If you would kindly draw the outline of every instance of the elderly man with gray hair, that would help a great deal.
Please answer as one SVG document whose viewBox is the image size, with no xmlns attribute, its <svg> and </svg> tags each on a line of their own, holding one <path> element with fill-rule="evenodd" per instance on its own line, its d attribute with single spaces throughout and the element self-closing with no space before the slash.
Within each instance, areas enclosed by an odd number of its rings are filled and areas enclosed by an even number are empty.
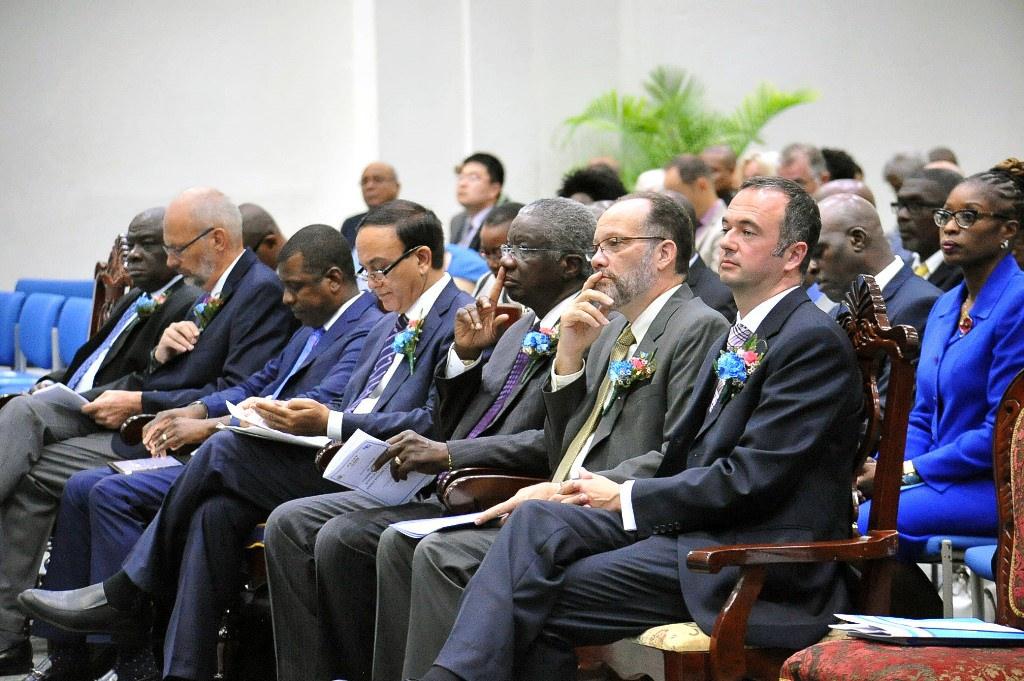
<svg viewBox="0 0 1024 681">
<path fill-rule="evenodd" d="M 545 415 L 542 390 L 547 378 L 558 320 L 592 271 L 587 256 L 592 244 L 595 221 L 588 209 L 575 201 L 560 198 L 539 200 L 522 208 L 509 227 L 507 243 L 501 247 L 501 268 L 490 291 L 456 313 L 454 342 L 433 377 L 440 399 L 435 415 L 436 430 L 448 439 L 438 442 L 408 430 L 389 439 L 390 447 L 378 465 L 390 465 L 393 477 L 403 478 L 412 472 L 437 474 L 463 467 L 487 467 L 547 475 L 548 461 L 543 432 Z M 380 534 L 394 521 L 442 516 L 442 505 L 432 498 L 393 507 L 381 507 L 358 492 L 344 492 L 291 501 L 277 508 L 268 520 L 265 538 L 278 671 L 280 681 L 315 678 L 369 679 L 374 631 L 376 580 L 375 555 Z M 531 310 L 517 321 L 497 302 L 503 287 L 511 299 Z"/>
<path fill-rule="evenodd" d="M 781 152 L 778 173 L 780 177 L 794 181 L 804 189 L 808 194 L 813 195 L 821 185 L 827 182 L 831 179 L 824 156 L 819 148 L 810 144 L 794 143 L 785 147 Z"/>
</svg>

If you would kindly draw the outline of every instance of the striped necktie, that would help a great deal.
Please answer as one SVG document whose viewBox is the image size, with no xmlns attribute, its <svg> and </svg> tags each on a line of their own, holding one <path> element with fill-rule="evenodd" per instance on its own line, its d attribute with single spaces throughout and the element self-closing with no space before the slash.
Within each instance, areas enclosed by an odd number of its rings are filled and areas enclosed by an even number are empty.
<svg viewBox="0 0 1024 681">
<path fill-rule="evenodd" d="M 71 378 L 66 384 L 70 389 L 75 390 L 81 381 L 95 362 L 107 353 L 113 344 L 129 324 L 138 318 L 137 308 L 141 299 L 141 295 L 125 312 L 111 331 L 102 342 L 77 369 Z"/>
<path fill-rule="evenodd" d="M 582 451 L 584 446 L 597 427 L 604 412 L 604 405 L 611 387 L 611 383 L 608 372 L 606 371 L 599 388 L 596 400 L 588 417 L 570 444 L 563 456 L 552 478 L 552 482 L 561 482 L 567 479 L 574 462 Z M 609 367 L 613 362 L 622 361 L 627 357 L 630 346 L 635 343 L 635 337 L 628 322 L 613 345 L 609 359 Z"/>
<path fill-rule="evenodd" d="M 396 336 L 408 327 L 408 318 L 403 314 L 397 318 L 395 326 L 387 337 L 379 353 L 373 369 L 363 389 L 357 398 L 351 402 L 344 412 L 349 413 L 353 412 L 360 403 L 374 392 L 389 369 L 396 354 L 393 346 L 393 342 Z"/>
<path fill-rule="evenodd" d="M 308 338 L 302 350 L 286 376 L 279 384 L 270 397 L 270 399 L 277 399 L 286 385 L 290 380 L 298 371 L 317 345 L 325 333 L 324 329 L 321 327 L 314 330 Z"/>
<path fill-rule="evenodd" d="M 497 397 L 468 435 L 469 440 L 477 437 L 492 424 L 504 406 L 512 392 L 519 383 L 528 365 L 529 357 L 521 348 L 516 356 L 510 371 Z"/>
<path fill-rule="evenodd" d="M 727 350 L 731 351 L 741 347 L 752 335 L 752 331 L 742 324 L 738 322 L 731 327 L 727 342 Z M 718 401 L 725 386 L 725 380 L 718 379 L 714 395 L 709 406 L 708 411 L 710 413 Z"/>
</svg>

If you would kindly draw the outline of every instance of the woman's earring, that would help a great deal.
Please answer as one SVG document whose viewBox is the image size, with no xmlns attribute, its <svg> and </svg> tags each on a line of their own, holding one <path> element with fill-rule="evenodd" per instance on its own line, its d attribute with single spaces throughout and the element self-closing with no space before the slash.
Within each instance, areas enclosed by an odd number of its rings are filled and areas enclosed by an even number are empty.
<svg viewBox="0 0 1024 681">
<path fill-rule="evenodd" d="M 1001 245 L 1001 249 L 1006 250 L 1010 247 L 1010 243 L 1009 239 L 1002 241 Z"/>
</svg>

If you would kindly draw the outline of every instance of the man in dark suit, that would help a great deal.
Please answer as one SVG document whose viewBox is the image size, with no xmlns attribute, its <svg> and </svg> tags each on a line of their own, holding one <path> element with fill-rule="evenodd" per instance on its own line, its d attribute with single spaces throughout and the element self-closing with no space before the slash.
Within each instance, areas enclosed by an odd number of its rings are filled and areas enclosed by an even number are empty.
<svg viewBox="0 0 1024 681">
<path fill-rule="evenodd" d="M 543 432 L 545 413 L 542 393 L 556 341 L 545 352 L 541 346 L 532 357 L 524 348 L 524 338 L 540 342 L 542 332 L 550 337 L 562 313 L 591 271 L 585 255 L 592 243 L 595 220 L 586 207 L 567 199 L 544 199 L 525 207 L 509 228 L 497 281 L 487 296 L 461 309 L 456 316 L 454 342 L 434 375 L 440 398 L 433 420 L 439 442 L 409 429 L 390 439 L 386 458 L 395 477 L 405 477 L 410 471 L 431 474 L 477 465 L 547 475 L 548 465 Z M 276 509 L 267 522 L 266 545 L 279 681 L 318 678 L 369 679 L 371 670 L 376 592 L 375 554 L 380 534 L 394 521 L 441 516 L 443 507 L 432 498 L 390 508 L 368 507 L 370 500 L 354 491 L 292 501 Z M 513 300 L 533 310 L 506 329 L 494 306 L 503 287 Z M 329 578 L 338 572 L 347 575 L 344 581 Z M 489 357 L 483 353 L 497 343 Z"/>
<path fill-rule="evenodd" d="M 796 183 L 778 178 L 753 178 L 743 185 L 725 215 L 721 277 L 734 292 L 739 312 L 737 323 L 707 353 L 694 394 L 654 478 L 617 482 L 593 473 L 563 484 L 556 503 L 531 501 L 514 510 L 468 587 L 453 632 L 424 680 L 537 678 L 572 679 L 576 674 L 573 645 L 609 643 L 658 624 L 691 619 L 708 632 L 737 578 L 735 570 L 705 576 L 684 567 L 688 551 L 707 546 L 748 542 L 824 540 L 849 536 L 849 484 L 862 416 L 858 372 L 853 350 L 839 326 L 812 304 L 800 286 L 808 248 L 814 246 L 820 226 L 816 204 Z M 760 600 L 753 606 L 746 639 L 750 645 L 797 648 L 817 640 L 849 602 L 839 565 L 787 567 L 768 571 Z M 496 507 L 483 521 L 504 510 Z"/>
<path fill-rule="evenodd" d="M 282 249 L 279 275 L 285 288 L 283 301 L 303 324 L 278 356 L 241 384 L 204 397 L 190 405 L 160 413 L 145 430 L 145 443 L 155 457 L 207 440 L 217 432 L 216 425 L 229 422 L 226 402 L 242 405 L 252 396 L 280 399 L 300 396 L 328 403 L 342 396 L 363 345 L 366 334 L 381 316 L 373 295 L 360 293 L 356 285 L 350 247 L 336 229 L 326 225 L 312 225 L 299 230 Z M 107 466 L 73 475 L 64 489 L 48 571 L 42 585 L 47 590 L 69 590 L 105 579 L 115 574 L 158 508 L 169 487 L 183 470 L 180 466 L 149 471 L 141 475 L 115 475 Z M 83 639 L 37 622 L 34 634 L 51 639 L 51 664 L 40 679 L 72 674 L 89 663 Z M 123 681 L 140 678 L 141 658 L 149 653 L 148 646 L 144 650 L 120 649 L 114 670 Z M 231 433 L 217 436 L 228 447 L 246 440 Z"/>
<path fill-rule="evenodd" d="M 133 286 L 114 306 L 108 320 L 76 353 L 68 367 L 52 372 L 37 382 L 30 392 L 36 394 L 31 399 L 34 409 L 45 422 L 44 407 L 56 393 L 37 392 L 55 383 L 62 383 L 77 391 L 84 391 L 111 381 L 127 373 L 145 369 L 153 349 L 167 325 L 182 319 L 191 307 L 198 291 L 184 282 L 181 276 L 168 267 L 163 250 L 162 229 L 164 208 L 158 207 L 146 210 L 134 217 L 129 226 L 126 238 L 126 266 L 132 278 Z M 8 626 L 6 613 L 0 629 L 0 675 L 27 670 L 31 658 L 20 614 L 14 614 Z M 7 452 L 0 466 L 0 498 L 7 498 L 27 470 L 28 461 L 17 461 Z M 24 414 L 18 414 L 29 405 L 16 402 L 0 416 L 0 433 L 9 433 L 23 424 Z M 39 443 L 25 451 L 37 451 L 43 444 Z"/>
<path fill-rule="evenodd" d="M 933 220 L 933 210 L 943 207 L 947 196 L 963 178 L 959 173 L 944 169 L 929 169 L 920 171 L 905 178 L 897 193 L 897 200 L 892 205 L 895 212 L 903 247 L 914 253 L 913 269 L 916 274 L 944 291 L 948 291 L 962 281 L 962 273 L 959 268 L 945 263 L 939 245 L 940 231 Z"/>
<path fill-rule="evenodd" d="M 595 235 L 594 274 L 562 318 L 559 343 L 551 377 L 551 389 L 545 391 L 547 449 L 549 482 L 523 489 L 502 508 L 510 510 L 526 499 L 545 499 L 557 494 L 560 483 L 587 470 L 605 471 L 616 480 L 653 475 L 661 460 L 661 449 L 678 426 L 691 395 L 705 354 L 729 324 L 694 296 L 685 282 L 692 248 L 692 223 L 677 203 L 660 195 L 641 194 L 624 196 L 600 217 Z M 377 554 L 379 598 L 374 676 L 381 679 L 399 679 L 398 651 L 405 650 L 404 668 L 407 675 L 423 674 L 438 652 L 454 620 L 462 591 L 498 532 L 493 528 L 470 528 L 430 534 L 417 544 L 394 530 L 385 531 Z M 653 363 L 653 377 L 635 379 L 632 385 L 612 387 L 608 377 L 611 365 L 628 359 Z M 611 308 L 622 315 L 611 320 L 607 315 Z M 592 317 L 596 304 L 603 311 Z"/>
<path fill-rule="evenodd" d="M 276 269 L 280 250 L 284 245 L 287 239 L 282 233 L 274 218 L 261 206 L 251 203 L 243 203 L 238 206 L 242 218 L 243 242 L 246 248 L 254 252 L 260 260 L 271 269 Z"/>
<path fill-rule="evenodd" d="M 371 209 L 398 198 L 401 186 L 398 180 L 396 171 L 392 166 L 383 162 L 377 161 L 369 164 L 364 168 L 360 178 L 360 186 L 363 199 L 368 209 Z M 366 215 L 365 211 L 346 218 L 341 225 L 341 232 L 350 244 L 355 244 L 357 231 L 361 221 Z"/>
<path fill-rule="evenodd" d="M 450 225 L 449 237 L 450 243 L 461 245 L 475 251 L 479 250 L 480 240 L 479 231 L 487 215 L 494 206 L 508 200 L 502 193 L 504 181 L 504 167 L 498 158 L 489 153 L 477 152 L 465 158 L 456 169 L 456 198 L 464 210 L 452 217 Z"/>
<path fill-rule="evenodd" d="M 154 520 L 149 524 L 119 572 L 102 583 L 67 593 L 43 594 L 35 615 L 67 629 L 80 631 L 140 628 L 136 605 L 145 593 L 172 607 L 164 643 L 164 677 L 202 680 L 213 675 L 219 613 L 235 592 L 241 555 L 238 549 L 250 531 L 273 507 L 293 498 L 343 489 L 321 477 L 314 465 L 311 449 L 300 446 L 269 445 L 257 439 L 215 436 L 199 449 L 171 488 Z M 328 406 L 310 398 L 294 398 L 283 403 L 265 398 L 251 404 L 270 426 L 296 434 L 317 435 L 360 428 L 384 438 L 409 425 L 431 433 L 431 370 L 450 341 L 455 311 L 470 298 L 458 290 L 443 270 L 443 232 L 435 214 L 410 201 L 394 201 L 369 212 L 356 238 L 366 277 L 389 312 L 370 331 L 342 398 Z M 406 314 L 423 325 L 411 354 L 415 359 L 415 368 L 407 354 L 395 352 L 393 342 L 398 330 L 407 328 Z M 400 412 L 380 411 L 389 408 L 404 410 Z"/>
<path fill-rule="evenodd" d="M 3 418 L 13 419 L 4 431 L 7 444 L 0 467 L 14 470 L 15 475 L 3 476 L 14 481 L 0 498 L 0 570 L 0 626 L 18 631 L 23 618 L 16 608 L 16 595 L 33 584 L 64 483 L 73 473 L 135 454 L 114 452 L 112 430 L 133 414 L 185 405 L 208 393 L 239 383 L 268 361 L 283 346 L 293 327 L 293 319 L 281 300 L 282 286 L 275 275 L 242 246 L 241 219 L 237 208 L 221 192 L 205 188 L 189 189 L 169 204 L 163 222 L 163 243 L 168 265 L 207 291 L 190 312 L 188 320 L 169 324 L 153 352 L 149 368 L 83 393 L 94 400 L 84 406 L 62 406 L 43 411 L 34 409 L 35 401 L 16 399 L 3 410 Z"/>
<path fill-rule="evenodd" d="M 836 194 L 819 201 L 822 226 L 820 238 L 812 254 L 811 269 L 817 269 L 817 281 L 821 289 L 831 300 L 842 301 L 859 274 L 869 274 L 875 278 L 883 294 L 890 323 L 910 325 L 923 337 L 925 324 L 933 304 L 943 291 L 913 274 L 912 268 L 894 255 L 883 231 L 877 212 L 872 205 L 862 198 L 851 194 Z"/>
</svg>

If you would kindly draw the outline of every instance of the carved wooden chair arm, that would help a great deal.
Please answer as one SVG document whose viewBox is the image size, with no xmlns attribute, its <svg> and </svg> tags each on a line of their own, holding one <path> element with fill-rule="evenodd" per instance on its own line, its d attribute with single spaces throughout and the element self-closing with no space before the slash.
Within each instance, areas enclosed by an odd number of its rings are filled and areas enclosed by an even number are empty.
<svg viewBox="0 0 1024 681">
<path fill-rule="evenodd" d="M 318 470 L 323 473 L 330 462 L 344 444 L 340 441 L 333 441 L 318 450 L 315 456 L 315 464 Z"/>
<path fill-rule="evenodd" d="M 865 536 L 848 539 L 812 542 L 801 544 L 783 544 L 769 543 L 723 546 L 690 551 L 686 560 L 689 569 L 701 572 L 716 573 L 726 566 L 760 566 L 772 564 L 834 562 L 852 562 L 861 560 L 887 558 L 896 555 L 897 532 L 892 530 L 870 532 Z"/>
<path fill-rule="evenodd" d="M 532 475 L 510 472 L 503 469 L 473 467 L 456 469 L 446 475 L 439 485 L 438 494 L 444 506 L 451 512 L 457 514 L 481 511 L 508 499 L 523 487 L 547 481 L 547 478 Z"/>
<path fill-rule="evenodd" d="M 139 445 L 142 441 L 142 434 L 143 428 L 151 422 L 155 418 L 155 414 L 138 414 L 127 419 L 123 422 L 119 430 L 120 437 L 125 444 L 132 446 Z"/>
</svg>

